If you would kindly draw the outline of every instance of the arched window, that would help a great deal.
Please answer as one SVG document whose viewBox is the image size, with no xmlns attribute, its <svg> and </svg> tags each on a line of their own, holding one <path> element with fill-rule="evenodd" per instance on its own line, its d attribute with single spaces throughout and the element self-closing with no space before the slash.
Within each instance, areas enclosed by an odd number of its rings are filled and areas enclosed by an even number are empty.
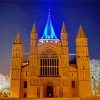
<svg viewBox="0 0 100 100">
<path fill-rule="evenodd" d="M 58 76 L 59 74 L 59 56 L 55 53 L 57 52 L 55 52 L 51 49 L 47 49 L 47 50 L 43 52 L 40 56 L 40 76 Z"/>
<path fill-rule="evenodd" d="M 72 81 L 72 88 L 75 88 L 75 81 Z"/>
<path fill-rule="evenodd" d="M 24 81 L 24 88 L 27 88 L 27 81 Z"/>
</svg>

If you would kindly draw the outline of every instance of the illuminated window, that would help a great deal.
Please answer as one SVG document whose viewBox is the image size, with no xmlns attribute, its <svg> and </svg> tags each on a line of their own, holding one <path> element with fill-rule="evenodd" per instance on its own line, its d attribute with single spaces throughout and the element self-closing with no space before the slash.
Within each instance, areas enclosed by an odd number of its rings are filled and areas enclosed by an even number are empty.
<svg viewBox="0 0 100 100">
<path fill-rule="evenodd" d="M 57 43 L 57 41 L 54 42 Z"/>
</svg>

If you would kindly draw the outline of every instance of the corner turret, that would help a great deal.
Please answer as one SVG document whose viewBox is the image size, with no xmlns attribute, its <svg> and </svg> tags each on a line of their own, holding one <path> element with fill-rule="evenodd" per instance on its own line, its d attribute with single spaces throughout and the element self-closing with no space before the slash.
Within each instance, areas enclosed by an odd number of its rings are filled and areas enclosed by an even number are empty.
<svg viewBox="0 0 100 100">
<path fill-rule="evenodd" d="M 10 97 L 14 98 L 17 97 L 15 98 L 20 98 L 20 87 L 21 73 L 21 69 L 23 62 L 23 44 L 21 42 L 21 38 L 19 32 L 13 44 L 12 45 L 12 60 L 11 75 L 11 80 L 10 84 L 11 82 L 10 93 Z"/>
<path fill-rule="evenodd" d="M 68 46 L 68 34 L 66 30 L 64 22 L 63 23 L 61 33 L 61 40 L 62 46 Z"/>
</svg>

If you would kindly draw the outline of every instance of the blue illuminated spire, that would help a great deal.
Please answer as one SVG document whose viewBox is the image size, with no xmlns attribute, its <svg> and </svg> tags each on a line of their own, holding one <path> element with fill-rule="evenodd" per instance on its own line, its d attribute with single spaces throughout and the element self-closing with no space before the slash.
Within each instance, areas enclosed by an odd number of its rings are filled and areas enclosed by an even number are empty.
<svg viewBox="0 0 100 100">
<path fill-rule="evenodd" d="M 48 17 L 46 25 L 44 31 L 43 35 L 41 39 L 57 39 L 56 35 L 55 34 L 54 30 L 50 16 L 50 10 L 48 13 Z"/>
</svg>

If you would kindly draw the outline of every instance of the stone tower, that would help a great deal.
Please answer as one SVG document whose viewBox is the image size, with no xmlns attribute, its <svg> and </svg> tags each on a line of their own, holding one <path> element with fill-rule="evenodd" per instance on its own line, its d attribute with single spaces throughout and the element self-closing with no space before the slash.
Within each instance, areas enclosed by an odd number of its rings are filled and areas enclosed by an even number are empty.
<svg viewBox="0 0 100 100">
<path fill-rule="evenodd" d="M 90 85 L 91 87 L 90 80 L 90 62 L 88 50 L 88 42 L 85 32 L 83 30 L 81 25 L 80 25 L 76 39 L 76 53 L 77 61 L 78 75 L 78 83 L 79 81 L 78 85 L 79 84 L 78 88 L 79 86 L 78 90 L 79 88 L 78 92 L 79 90 L 79 97 L 85 97 L 90 95 L 91 90 Z"/>
<path fill-rule="evenodd" d="M 38 71 L 38 64 L 37 60 L 38 62 L 37 58 L 38 60 L 37 55 L 38 57 L 37 52 L 37 46 L 38 36 L 36 28 L 35 23 L 34 23 L 31 34 L 30 39 L 30 49 L 29 62 L 30 66 L 29 64 L 29 72 L 28 76 L 29 74 L 28 87 L 28 95 L 26 95 L 30 98 L 36 98 L 37 96 L 37 86 L 33 84 L 35 83 L 32 83 L 33 79 L 35 81 L 37 79 Z M 33 92 L 34 89 L 34 94 Z"/>
<path fill-rule="evenodd" d="M 61 33 L 61 70 L 60 68 L 61 72 L 60 70 L 61 73 L 60 73 L 62 77 L 62 80 L 66 80 L 64 81 L 66 85 L 63 84 L 63 89 L 62 87 L 63 92 L 62 90 L 63 94 L 63 97 L 67 97 L 71 94 L 69 92 L 70 88 L 66 86 L 68 86 L 69 85 L 67 81 L 70 81 L 68 77 L 69 61 L 69 56 L 68 43 L 68 34 L 66 30 L 64 22 L 63 23 Z"/>
<path fill-rule="evenodd" d="M 21 69 L 23 62 L 23 44 L 21 42 L 20 34 L 18 34 L 12 46 L 12 60 L 11 75 L 11 82 L 10 95 L 11 97 L 15 97 L 19 98 L 20 96 L 20 87 L 21 73 Z"/>
</svg>

